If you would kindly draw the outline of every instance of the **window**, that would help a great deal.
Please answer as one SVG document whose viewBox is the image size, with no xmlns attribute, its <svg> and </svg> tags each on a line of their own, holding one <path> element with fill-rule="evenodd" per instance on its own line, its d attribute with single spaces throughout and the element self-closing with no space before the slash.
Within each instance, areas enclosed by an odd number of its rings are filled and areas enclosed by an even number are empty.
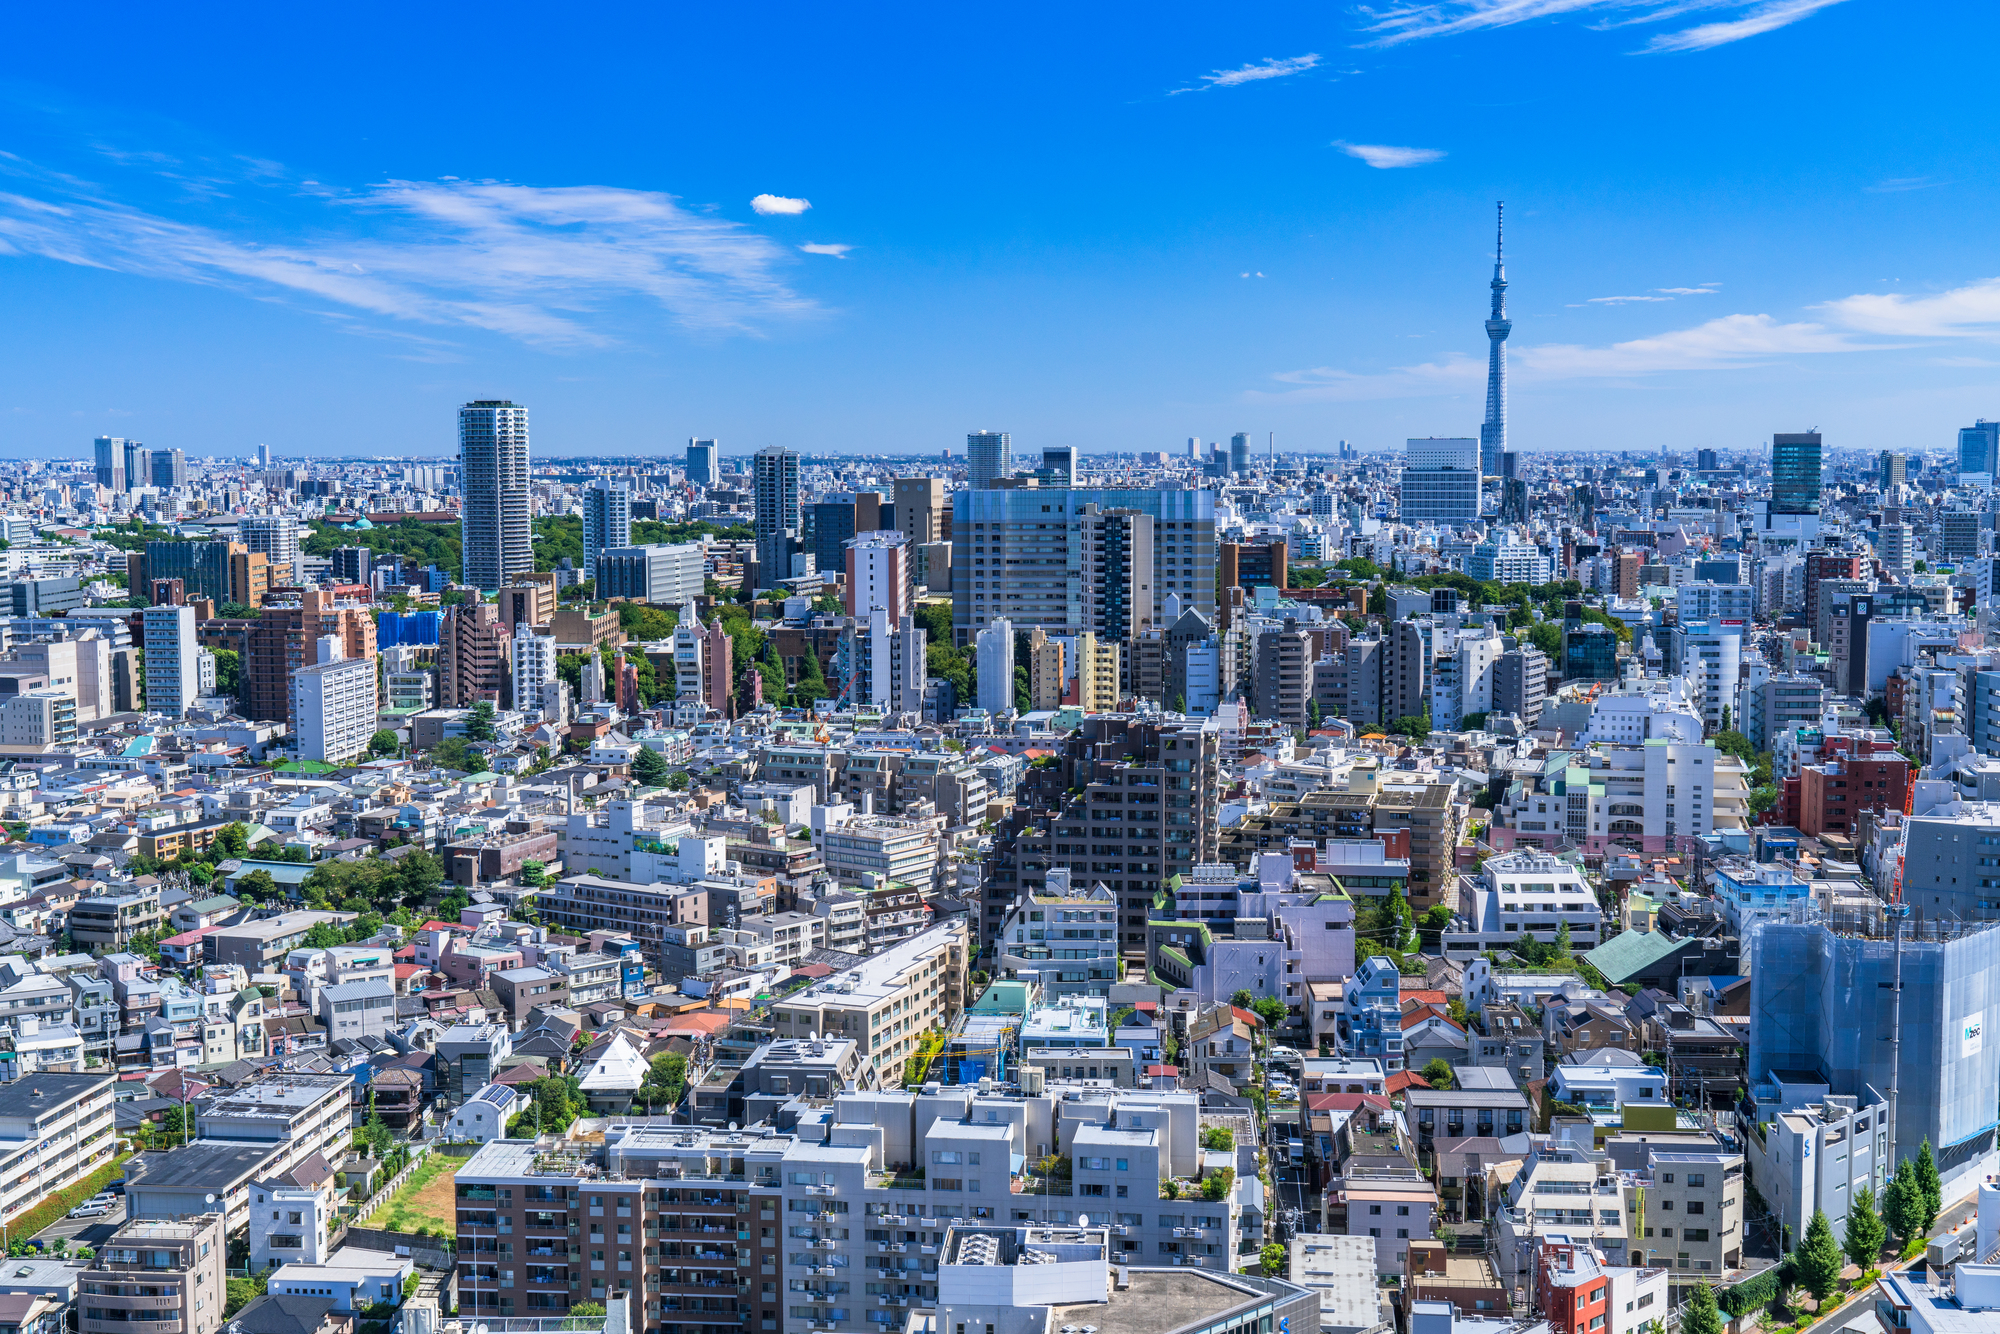
<svg viewBox="0 0 2000 1334">
<path fill-rule="evenodd" d="M 1687 1184 L 1693 1187 L 1700 1187 L 1705 1185 L 1705 1174 L 1699 1173 L 1692 1173 L 1687 1176 Z"/>
<path fill-rule="evenodd" d="M 1701 1201 L 1687 1201 L 1685 1207 L 1685 1212 L 1692 1215 L 1701 1215 L 1705 1213 L 1705 1203 Z"/>
<path fill-rule="evenodd" d="M 1380 1215 L 1382 1212 L 1382 1205 L 1371 1205 L 1369 1208 L 1369 1214 L 1372 1216 Z"/>
</svg>

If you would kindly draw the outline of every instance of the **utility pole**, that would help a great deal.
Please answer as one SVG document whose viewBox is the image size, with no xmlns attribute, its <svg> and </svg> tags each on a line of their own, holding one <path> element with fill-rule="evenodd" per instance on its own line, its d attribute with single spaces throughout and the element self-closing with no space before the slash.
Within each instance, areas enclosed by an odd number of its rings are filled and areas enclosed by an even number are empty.
<svg viewBox="0 0 2000 1334">
<path fill-rule="evenodd" d="M 1902 945 L 1904 924 L 1909 912 L 1908 905 L 1900 901 L 1887 906 L 1887 914 L 1894 922 L 1894 941 L 1891 1022 L 1891 1069 L 1887 1095 L 1888 1117 L 1888 1160 L 1884 1166 L 1885 1182 L 1892 1175 L 1899 1158 L 1896 1141 L 1900 1068 L 1900 1020 L 1902 996 Z"/>
</svg>

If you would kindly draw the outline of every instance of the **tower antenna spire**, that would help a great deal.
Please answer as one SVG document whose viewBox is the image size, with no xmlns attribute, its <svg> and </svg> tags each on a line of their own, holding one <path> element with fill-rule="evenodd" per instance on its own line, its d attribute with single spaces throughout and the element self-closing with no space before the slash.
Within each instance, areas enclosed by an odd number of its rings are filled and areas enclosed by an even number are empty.
<svg viewBox="0 0 2000 1334">
<path fill-rule="evenodd" d="M 1496 201 L 1496 247 L 1494 275 L 1490 284 L 1491 304 L 1485 331 L 1489 339 L 1489 368 L 1485 419 L 1480 433 L 1481 471 L 1484 476 L 1501 476 L 1506 448 L 1506 369 L 1505 342 L 1511 330 L 1511 322 L 1506 316 L 1505 295 L 1507 288 L 1502 247 L 1504 240 L 1504 201 Z"/>
<path fill-rule="evenodd" d="M 1503 262 L 1504 248 L 1504 200 L 1496 202 L 1496 264 Z"/>
</svg>

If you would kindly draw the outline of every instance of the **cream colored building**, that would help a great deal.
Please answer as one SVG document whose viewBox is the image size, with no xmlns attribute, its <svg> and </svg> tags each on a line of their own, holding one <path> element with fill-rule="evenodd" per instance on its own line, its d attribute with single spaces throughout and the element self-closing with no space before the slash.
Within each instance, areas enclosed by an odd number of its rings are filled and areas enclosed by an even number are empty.
<svg viewBox="0 0 2000 1334">
<path fill-rule="evenodd" d="M 926 1031 L 947 1029 L 963 1008 L 970 939 L 965 921 L 953 919 L 896 944 L 851 969 L 830 976 L 774 1007 L 772 1018 L 777 1038 L 804 1038 L 816 1035 L 848 1037 L 859 1043 L 869 1088 L 899 1088 L 907 1060 L 917 1052 Z"/>
</svg>

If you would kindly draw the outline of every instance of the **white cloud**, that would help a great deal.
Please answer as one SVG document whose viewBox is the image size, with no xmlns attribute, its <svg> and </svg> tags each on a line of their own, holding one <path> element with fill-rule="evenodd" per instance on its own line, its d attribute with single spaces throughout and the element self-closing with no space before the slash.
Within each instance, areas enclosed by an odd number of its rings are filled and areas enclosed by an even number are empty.
<svg viewBox="0 0 2000 1334">
<path fill-rule="evenodd" d="M 811 208 L 810 201 L 802 198 L 791 198 L 765 193 L 754 197 L 751 202 L 752 209 L 760 215 L 797 215 L 802 214 Z"/>
<path fill-rule="evenodd" d="M 1721 283 L 1708 283 L 1695 287 L 1673 287 L 1654 289 L 1655 291 L 1673 296 L 1694 295 L 1706 295 L 1717 294 Z"/>
<path fill-rule="evenodd" d="M 1229 70 L 1218 69 L 1200 77 L 1196 84 L 1171 90 L 1168 96 L 1237 86 L 1247 83 L 1284 77 L 1310 70 L 1320 63 L 1321 57 L 1317 54 L 1309 54 L 1288 58 L 1270 58 Z"/>
<path fill-rule="evenodd" d="M 1632 295 L 1589 298 L 1584 304 L 1595 304 L 1618 305 L 1636 302 L 1663 302 L 1672 300 L 1671 296 L 1657 295 Z"/>
<path fill-rule="evenodd" d="M 1799 20 L 1842 0 L 1616 0 L 1402 0 L 1384 7 L 1362 7 L 1363 31 L 1371 36 L 1365 46 L 1384 47 L 1412 40 L 1453 35 L 1546 19 L 1593 16 L 1601 29 L 1667 21 L 1696 12 L 1729 12 L 1734 17 L 1654 37 L 1641 51 L 1651 53 L 1703 50 L 1768 32 Z"/>
<path fill-rule="evenodd" d="M 1442 150 L 1381 145 L 1354 144 L 1336 140 L 1333 145 L 1347 155 L 1361 160 L 1371 167 L 1382 169 L 1404 168 L 1428 164 L 1444 158 L 1447 154 Z"/>
<path fill-rule="evenodd" d="M 1741 369 L 1792 356 L 1871 350 L 1875 345 L 1855 341 L 1852 335 L 1810 323 L 1781 323 L 1766 315 L 1731 315 L 1687 329 L 1600 347 L 1554 344 L 1521 347 L 1510 352 L 1513 379 L 1526 384 L 1584 379 L 1629 378 L 1674 371 Z M 1326 368 L 1278 373 L 1271 378 L 1296 388 L 1276 393 L 1254 392 L 1249 397 L 1342 401 L 1444 396 L 1472 392 L 1484 385 L 1486 361 L 1456 353 L 1445 360 L 1366 374 Z"/>
<path fill-rule="evenodd" d="M 849 244 L 819 243 L 806 243 L 798 246 L 799 251 L 810 254 L 837 257 L 845 257 L 854 247 Z"/>
<path fill-rule="evenodd" d="M 666 194 L 598 186 L 540 187 L 488 183 L 392 181 L 363 192 L 321 195 L 314 202 L 337 213 L 311 241 L 274 240 L 177 221 L 94 196 L 54 200 L 0 193 L 0 254 L 31 255 L 73 265 L 237 290 L 263 297 L 307 297 L 329 305 L 333 315 L 358 313 L 437 326 L 477 328 L 548 346 L 602 345 L 615 341 L 590 318 L 609 303 L 636 298 L 653 303 L 690 327 L 744 330 L 762 319 L 806 314 L 815 308 L 776 277 L 785 249 L 737 224 L 689 212 Z"/>
<path fill-rule="evenodd" d="M 1705 50 L 1776 30 L 1844 0 L 1778 0 L 1778 2 L 1756 6 L 1741 18 L 1701 25 L 1678 32 L 1655 36 L 1644 49 L 1646 53 L 1669 53 Z"/>
<path fill-rule="evenodd" d="M 1860 294 L 1827 303 L 1821 307 L 1834 322 L 1865 332 L 1908 336 L 1945 337 L 1992 334 L 2000 330 L 2000 278 L 1982 281 L 1931 296 L 1908 296 L 1901 294 Z"/>
</svg>

